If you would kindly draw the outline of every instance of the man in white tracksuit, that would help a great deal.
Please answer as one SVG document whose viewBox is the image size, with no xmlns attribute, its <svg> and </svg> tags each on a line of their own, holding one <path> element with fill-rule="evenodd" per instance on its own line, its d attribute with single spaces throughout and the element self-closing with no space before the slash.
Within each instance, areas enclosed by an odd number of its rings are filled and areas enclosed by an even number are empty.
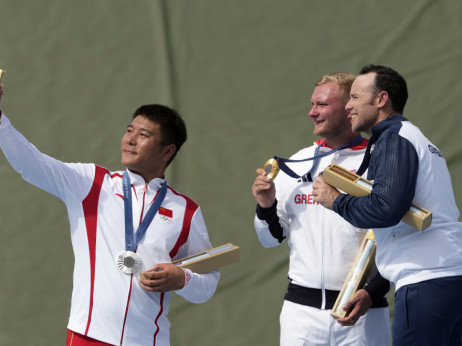
<svg viewBox="0 0 462 346">
<path fill-rule="evenodd" d="M 390 336 L 389 315 L 385 296 L 390 284 L 378 274 L 346 304 L 345 309 L 352 311 L 348 317 L 335 320 L 329 315 L 367 230 L 353 226 L 331 211 L 327 210 L 313 201 L 312 182 L 330 163 L 334 162 L 353 171 L 360 166 L 368 141 L 352 131 L 348 115 L 344 108 L 347 102 L 351 85 L 355 77 L 350 74 L 336 73 L 322 77 L 317 83 L 311 99 L 312 105 L 309 115 L 314 121 L 314 134 L 323 138 L 310 147 L 301 150 L 290 158 L 296 160 L 319 157 L 313 160 L 286 164 L 302 179 L 295 179 L 281 170 L 273 182 L 262 169 L 258 169 L 252 191 L 258 204 L 254 223 L 260 242 L 266 247 L 279 246 L 287 237 L 290 250 L 289 285 L 280 317 L 281 331 L 280 344 L 285 346 L 302 345 L 388 345 Z"/>
<path fill-rule="evenodd" d="M 220 273 L 216 271 L 205 274 L 197 274 L 174 265 L 169 262 L 212 248 L 199 206 L 188 197 L 179 193 L 167 185 L 164 175 L 165 170 L 186 139 L 186 129 L 183 121 L 177 112 L 167 107 L 159 105 L 145 105 L 136 110 L 121 143 L 122 164 L 128 169 L 124 171 L 110 171 L 95 164 L 65 163 L 43 154 L 14 129 L 9 119 L 0 110 L 0 146 L 11 165 L 30 183 L 58 197 L 66 204 L 71 230 L 71 237 L 75 258 L 72 300 L 67 339 L 67 346 L 104 345 L 151 345 L 164 346 L 169 345 L 169 322 L 167 318 L 172 290 L 193 303 L 200 303 L 209 299 L 215 291 Z M 3 92 L 0 83 L 0 99 Z"/>
</svg>

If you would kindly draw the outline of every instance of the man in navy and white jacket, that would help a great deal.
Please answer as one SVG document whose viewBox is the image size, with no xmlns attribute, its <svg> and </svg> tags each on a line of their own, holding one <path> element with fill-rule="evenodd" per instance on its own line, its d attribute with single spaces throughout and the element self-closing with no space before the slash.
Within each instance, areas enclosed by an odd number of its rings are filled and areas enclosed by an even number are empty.
<svg viewBox="0 0 462 346">
<path fill-rule="evenodd" d="M 186 129 L 183 121 L 176 111 L 162 105 L 145 105 L 137 109 L 121 141 L 122 164 L 128 169 L 113 172 L 94 164 L 64 163 L 41 153 L 16 130 L 6 116 L 0 112 L 0 146 L 11 165 L 30 183 L 58 197 L 66 204 L 71 230 L 71 237 L 75 258 L 72 300 L 67 339 L 67 346 L 102 345 L 152 345 L 169 346 L 169 322 L 167 318 L 170 299 L 173 291 L 192 303 L 200 303 L 209 299 L 215 291 L 219 277 L 218 271 L 202 274 L 193 273 L 170 263 L 174 259 L 182 258 L 211 248 L 206 227 L 199 206 L 188 197 L 179 193 L 167 185 L 164 175 L 166 169 L 186 139 Z M 156 202 L 164 192 L 164 197 L 146 231 L 127 256 L 127 240 L 141 229 Z M 124 226 L 127 215 L 131 216 L 132 230 L 127 234 Z M 131 212 L 123 213 L 128 209 L 125 202 L 128 198 L 132 200 Z M 0 83 L 0 98 L 3 92 Z"/>
<path fill-rule="evenodd" d="M 454 199 L 449 172 L 443 155 L 421 132 L 418 128 L 401 115 L 408 97 L 406 80 L 394 70 L 385 66 L 369 65 L 362 69 L 352 86 L 350 96 L 346 109 L 350 114 L 353 130 L 371 134 L 370 142 L 376 145 L 371 154 L 367 153 L 359 171 L 368 167 L 368 179 L 374 181 L 370 196 L 356 197 L 343 194 L 323 182 L 322 177 L 318 178 L 313 187 L 314 200 L 331 209 L 355 226 L 373 228 L 377 243 L 377 267 L 382 275 L 396 285 L 393 327 L 393 345 L 447 345 L 457 323 L 462 320 L 462 223 L 458 222 L 459 212 Z M 432 225 L 422 232 L 400 221 L 410 208 L 411 202 L 433 212 Z"/>
</svg>

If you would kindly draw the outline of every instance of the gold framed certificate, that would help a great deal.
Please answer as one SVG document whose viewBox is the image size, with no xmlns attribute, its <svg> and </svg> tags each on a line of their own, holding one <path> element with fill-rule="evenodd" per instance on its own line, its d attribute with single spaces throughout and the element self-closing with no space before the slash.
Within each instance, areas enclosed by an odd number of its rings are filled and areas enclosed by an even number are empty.
<svg viewBox="0 0 462 346">
<path fill-rule="evenodd" d="M 238 246 L 228 243 L 191 256 L 171 262 L 185 269 L 189 269 L 193 272 L 200 274 L 203 274 L 218 269 L 222 267 L 239 261 L 240 253 L 240 249 Z"/>
<path fill-rule="evenodd" d="M 372 182 L 369 181 L 346 169 L 336 164 L 331 164 L 324 170 L 323 175 L 324 182 L 336 188 L 356 197 L 363 196 L 370 194 L 372 189 Z M 432 213 L 429 211 L 419 206 L 412 204 L 410 209 L 403 218 L 402 221 L 415 228 L 422 231 L 429 227 L 432 221 Z"/>
<path fill-rule="evenodd" d="M 372 230 L 368 230 L 357 253 L 356 257 L 352 265 L 345 281 L 330 314 L 335 318 L 342 318 L 347 317 L 350 311 L 343 310 L 344 305 L 357 291 L 363 287 L 370 273 L 375 262 L 376 243 L 374 234 Z"/>
</svg>

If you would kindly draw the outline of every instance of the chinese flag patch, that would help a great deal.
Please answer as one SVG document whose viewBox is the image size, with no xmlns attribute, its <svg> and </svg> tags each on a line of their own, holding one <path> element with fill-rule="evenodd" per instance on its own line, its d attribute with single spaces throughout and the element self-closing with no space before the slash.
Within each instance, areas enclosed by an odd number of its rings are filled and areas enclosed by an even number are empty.
<svg viewBox="0 0 462 346">
<path fill-rule="evenodd" d="M 173 211 L 169 209 L 161 207 L 160 207 L 158 211 L 160 215 L 161 215 L 171 218 L 173 217 Z"/>
</svg>

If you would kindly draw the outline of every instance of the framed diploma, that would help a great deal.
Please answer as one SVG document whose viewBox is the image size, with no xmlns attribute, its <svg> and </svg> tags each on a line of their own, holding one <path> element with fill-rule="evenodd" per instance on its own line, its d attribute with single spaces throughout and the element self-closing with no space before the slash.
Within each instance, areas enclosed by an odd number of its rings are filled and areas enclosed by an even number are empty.
<svg viewBox="0 0 462 346">
<path fill-rule="evenodd" d="M 222 267 L 239 261 L 240 249 L 238 246 L 229 243 L 224 245 L 184 258 L 171 262 L 185 269 L 189 269 L 193 272 L 200 274 L 206 273 L 218 269 Z"/>
<path fill-rule="evenodd" d="M 323 175 L 324 181 L 328 184 L 353 196 L 364 196 L 371 193 L 373 183 L 336 164 L 331 164 L 324 170 Z M 412 204 L 410 209 L 403 218 L 402 221 L 415 228 L 422 231 L 431 225 L 432 219 L 432 213 L 429 211 L 419 206 Z"/>
<path fill-rule="evenodd" d="M 352 265 L 345 281 L 334 305 L 332 309 L 331 314 L 335 319 L 347 317 L 349 313 L 342 308 L 347 301 L 360 289 L 363 287 L 370 273 L 375 261 L 376 244 L 375 237 L 372 230 L 368 230 L 357 253 L 356 257 Z"/>
</svg>

